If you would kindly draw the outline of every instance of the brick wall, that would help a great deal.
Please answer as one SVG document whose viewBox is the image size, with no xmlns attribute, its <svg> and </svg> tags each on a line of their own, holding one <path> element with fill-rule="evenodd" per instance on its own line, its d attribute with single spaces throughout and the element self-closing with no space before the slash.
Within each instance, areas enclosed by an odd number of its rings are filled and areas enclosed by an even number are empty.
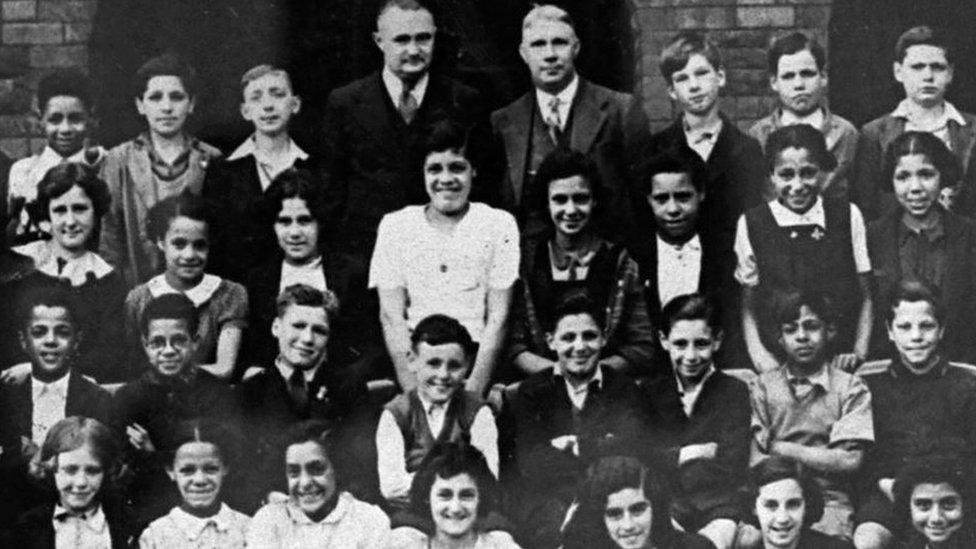
<svg viewBox="0 0 976 549">
<path fill-rule="evenodd" d="M 38 79 L 52 69 L 71 67 L 88 69 L 88 40 L 91 33 L 91 21 L 97 5 L 96 0 L 1 0 L 0 5 L 0 66 L 18 70 L 22 75 L 11 78 L 0 78 L 0 149 L 12 158 L 25 156 L 43 148 L 44 141 L 40 136 L 37 118 L 32 112 L 33 93 Z"/>
<path fill-rule="evenodd" d="M 635 16 L 641 52 L 638 61 L 639 89 L 655 129 L 662 127 L 671 121 L 677 112 L 666 92 L 666 84 L 658 69 L 658 57 L 661 50 L 680 30 L 691 29 L 705 32 L 722 50 L 728 81 L 721 100 L 723 110 L 744 129 L 764 115 L 775 105 L 775 98 L 769 88 L 765 60 L 765 49 L 771 37 L 792 30 L 798 30 L 810 33 L 826 46 L 831 0 L 632 0 L 635 4 Z"/>
</svg>

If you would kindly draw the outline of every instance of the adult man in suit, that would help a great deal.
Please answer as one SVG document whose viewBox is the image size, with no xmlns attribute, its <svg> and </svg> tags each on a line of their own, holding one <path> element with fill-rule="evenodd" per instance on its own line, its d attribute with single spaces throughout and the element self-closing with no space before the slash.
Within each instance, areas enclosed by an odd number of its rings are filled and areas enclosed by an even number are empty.
<svg viewBox="0 0 976 549">
<path fill-rule="evenodd" d="M 330 327 L 338 311 L 338 297 L 330 290 L 321 291 L 304 284 L 297 284 L 284 289 L 277 298 L 277 316 L 272 325 L 272 332 L 277 340 L 278 353 L 274 363 L 246 374 L 239 388 L 247 425 L 255 429 L 258 443 L 254 445 L 254 463 L 249 484 L 259 502 L 271 490 L 282 489 L 279 451 L 282 435 L 291 424 L 310 419 L 330 421 L 341 444 L 336 447 L 347 449 L 335 458 L 344 466 L 352 466 L 356 469 L 345 476 L 355 494 L 360 497 L 375 495 L 375 470 L 371 475 L 364 469 L 356 468 L 355 464 L 375 463 L 375 455 L 371 461 L 365 453 L 373 452 L 370 444 L 377 414 L 370 415 L 365 406 L 367 395 L 365 383 L 327 356 Z"/>
<path fill-rule="evenodd" d="M 432 14 L 415 0 L 386 0 L 379 11 L 374 39 L 384 58 L 384 66 L 382 70 L 333 91 L 328 100 L 324 124 L 323 173 L 328 194 L 325 218 L 334 224 L 328 232 L 349 251 L 367 261 L 371 254 L 379 222 L 383 215 L 411 204 L 421 204 L 427 201 L 422 174 L 424 156 L 421 150 L 428 125 L 435 120 L 447 117 L 472 129 L 484 115 L 483 101 L 475 90 L 444 76 L 430 73 L 436 30 Z"/>
<path fill-rule="evenodd" d="M 631 217 L 625 194 L 628 169 L 627 162 L 632 145 L 647 136 L 648 124 L 644 112 L 631 95 L 614 91 L 588 81 L 578 75 L 574 63 L 581 47 L 570 14 L 553 4 L 534 7 L 524 18 L 520 54 L 530 71 L 534 88 L 511 104 L 493 113 L 491 119 L 493 133 L 504 148 L 507 164 L 499 197 L 502 206 L 515 214 L 521 228 L 524 244 L 536 240 L 549 225 L 542 189 L 532 181 L 543 158 L 562 144 L 592 157 L 607 195 L 603 198 L 602 213 L 596 217 L 597 228 L 607 236 L 616 236 Z"/>
</svg>

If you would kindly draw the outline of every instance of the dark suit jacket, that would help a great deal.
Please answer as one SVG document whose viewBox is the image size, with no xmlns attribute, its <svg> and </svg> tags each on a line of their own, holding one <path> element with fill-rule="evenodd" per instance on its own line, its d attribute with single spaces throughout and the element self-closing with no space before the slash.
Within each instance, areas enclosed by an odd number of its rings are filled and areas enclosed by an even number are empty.
<svg viewBox="0 0 976 549">
<path fill-rule="evenodd" d="M 628 163 L 635 145 L 645 141 L 649 132 L 649 125 L 641 105 L 631 95 L 615 91 L 590 82 L 581 77 L 571 110 L 569 144 L 572 149 L 585 153 L 596 165 L 604 191 L 603 202 L 595 220 L 601 233 L 609 237 L 619 236 L 631 220 L 631 211 L 626 194 L 630 171 Z M 537 110 L 535 90 L 531 90 L 509 105 L 491 114 L 491 125 L 494 136 L 504 149 L 507 166 L 499 193 L 500 205 L 514 214 L 528 240 L 535 240 L 549 225 L 549 212 L 538 212 L 542 204 L 522 204 L 523 190 L 526 183 L 532 131 L 533 112 Z M 540 225 L 537 219 L 540 213 L 544 222 Z"/>
<path fill-rule="evenodd" d="M 327 287 L 338 296 L 341 311 L 330 327 L 329 355 L 344 364 L 352 364 L 356 371 L 367 375 L 386 352 L 379 323 L 378 304 L 376 294 L 367 288 L 367 271 L 362 262 L 353 256 L 336 252 L 324 253 L 322 265 Z M 243 360 L 238 361 L 246 366 L 272 364 L 278 353 L 277 340 L 271 335 L 271 325 L 277 314 L 275 303 L 278 295 L 281 276 L 281 259 L 256 266 L 248 273 L 247 280 L 249 311 L 249 320 Z"/>
<path fill-rule="evenodd" d="M 685 415 L 673 373 L 651 381 L 642 388 L 642 402 L 648 407 L 649 431 L 652 435 L 648 445 L 659 455 L 653 457 L 667 468 L 671 480 L 677 518 L 686 530 L 696 531 L 712 520 L 719 518 L 739 519 L 740 513 L 737 492 L 744 482 L 744 474 L 748 467 L 751 407 L 746 384 L 717 370 L 703 385 L 690 417 Z M 694 460 L 678 466 L 680 447 L 710 442 L 718 443 L 717 457 L 713 460 Z"/>
<path fill-rule="evenodd" d="M 5 542 L 6 546 L 28 549 L 55 549 L 55 533 L 52 519 L 54 511 L 54 503 L 50 503 L 33 508 L 20 516 L 13 529 L 0 539 Z M 135 544 L 135 538 L 136 532 L 133 527 L 133 522 L 125 510 L 119 505 L 102 505 L 106 519 L 113 549 L 127 549 Z"/>
<path fill-rule="evenodd" d="M 941 346 L 944 359 L 976 364 L 976 344 L 970 331 L 976 323 L 976 231 L 976 225 L 971 219 L 943 211 L 943 225 L 945 234 L 947 265 L 940 291 L 945 315 L 944 324 L 947 328 Z M 898 241 L 898 228 L 901 223 L 901 210 L 898 209 L 868 224 L 868 248 L 878 295 L 876 303 L 887 304 L 890 295 L 896 290 L 902 277 Z M 891 356 L 891 345 L 885 333 L 885 319 L 886 305 L 876 307 L 875 331 L 872 337 L 874 352 L 879 358 Z"/>
<path fill-rule="evenodd" d="M 29 377 L 25 382 L 17 384 L 8 384 L 0 385 L 0 437 L 0 444 L 3 448 L 2 460 L 6 463 L 20 460 L 20 437 L 31 438 L 33 405 L 32 396 L 31 381 Z M 90 380 L 73 371 L 69 375 L 65 413 L 65 417 L 74 416 L 85 416 L 107 423 L 110 414 L 111 400 L 109 393 Z"/>
<path fill-rule="evenodd" d="M 262 210 L 263 191 L 257 171 L 256 159 L 252 155 L 230 161 L 219 160 L 207 170 L 202 189 L 202 196 L 219 215 L 213 216 L 211 253 L 208 264 L 215 275 L 242 283 L 249 269 L 270 257 L 276 257 L 280 255 L 273 229 L 273 213 Z M 313 169 L 311 161 L 298 160 L 294 167 Z"/>
<path fill-rule="evenodd" d="M 395 107 L 378 71 L 377 72 L 333 91 L 329 97 L 323 126 L 324 142 L 322 171 L 328 194 L 325 218 L 335 223 L 329 232 L 345 250 L 365 259 L 369 259 L 375 240 L 377 227 L 382 216 L 410 204 L 422 204 L 428 201 L 423 179 L 423 144 L 429 124 L 435 120 L 448 117 L 473 129 L 486 117 L 484 103 L 478 92 L 447 77 L 431 74 L 423 101 L 410 125 L 406 125 Z M 476 152 L 483 148 L 469 145 L 469 150 Z M 476 191 L 472 199 L 479 199 Z"/>
</svg>

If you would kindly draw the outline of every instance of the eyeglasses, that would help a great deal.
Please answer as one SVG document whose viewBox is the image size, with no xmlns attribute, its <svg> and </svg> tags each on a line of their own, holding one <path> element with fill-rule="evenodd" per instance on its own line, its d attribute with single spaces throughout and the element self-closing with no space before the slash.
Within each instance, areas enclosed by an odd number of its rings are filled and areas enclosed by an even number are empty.
<svg viewBox="0 0 976 549">
<path fill-rule="evenodd" d="M 147 344 L 150 349 L 157 351 L 164 349 L 168 346 L 180 350 L 186 349 L 190 342 L 190 337 L 183 335 L 174 335 L 168 339 L 162 336 L 156 336 L 148 340 Z"/>
</svg>

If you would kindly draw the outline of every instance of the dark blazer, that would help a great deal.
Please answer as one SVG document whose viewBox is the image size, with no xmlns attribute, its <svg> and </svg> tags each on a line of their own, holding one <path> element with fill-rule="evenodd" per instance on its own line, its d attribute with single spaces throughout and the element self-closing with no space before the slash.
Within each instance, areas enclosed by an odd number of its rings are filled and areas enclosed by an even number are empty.
<svg viewBox="0 0 976 549">
<path fill-rule="evenodd" d="M 947 360 L 976 364 L 976 344 L 970 332 L 972 326 L 976 325 L 976 225 L 971 219 L 948 212 L 943 212 L 943 224 L 945 233 L 947 266 L 940 290 L 945 316 L 946 331 L 941 347 Z M 870 223 L 867 230 L 868 249 L 878 293 L 877 303 L 886 304 L 890 295 L 896 290 L 902 277 L 898 246 L 898 228 L 901 222 L 900 208 Z M 885 333 L 884 306 L 876 307 L 875 332 L 872 337 L 875 355 L 881 358 L 890 356 L 891 345 Z"/>
<path fill-rule="evenodd" d="M 674 374 L 654 379 L 641 388 L 643 403 L 648 407 L 649 431 L 652 435 L 648 445 L 658 454 L 651 458 L 669 471 L 677 518 L 687 531 L 696 531 L 712 520 L 723 517 L 737 520 L 740 516 L 738 491 L 744 483 L 744 474 L 748 467 L 751 411 L 748 388 L 744 382 L 717 371 L 704 382 L 690 417 L 685 415 Z M 712 460 L 693 460 L 678 467 L 679 450 L 684 446 L 710 442 L 718 443 L 717 457 Z"/>
<path fill-rule="evenodd" d="M 765 159 L 760 143 L 737 128 L 734 123 L 722 114 L 723 126 L 705 166 L 706 178 L 705 188 L 706 200 L 702 203 L 701 221 L 722 244 L 731 248 L 738 217 L 750 208 L 762 203 L 762 193 L 767 183 L 767 172 Z M 687 144 L 682 119 L 680 118 L 663 130 L 653 135 L 643 151 L 645 155 L 659 154 L 668 150 L 678 150 L 693 158 L 701 158 Z"/>
<path fill-rule="evenodd" d="M 249 269 L 258 265 L 269 257 L 280 255 L 273 230 L 273 214 L 263 210 L 262 205 L 263 190 L 258 176 L 256 160 L 253 155 L 233 160 L 218 160 L 207 170 L 202 189 L 202 196 L 219 215 L 213 216 L 211 253 L 208 263 L 212 273 L 242 283 Z M 305 161 L 299 160 L 293 165 L 298 168 L 314 169 L 310 159 Z"/>
<path fill-rule="evenodd" d="M 20 460 L 20 437 L 32 438 L 32 418 L 33 406 L 31 380 L 29 376 L 24 382 L 16 384 L 0 384 L 0 444 L 4 449 L 1 460 L 5 463 Z M 85 416 L 107 423 L 110 416 L 111 398 L 108 392 L 87 378 L 74 371 L 69 374 L 65 412 L 65 417 L 74 416 Z"/>
<path fill-rule="evenodd" d="M 639 101 L 635 101 L 632 95 L 615 91 L 590 82 L 581 77 L 567 123 L 570 128 L 569 144 L 572 149 L 585 153 L 596 165 L 605 194 L 596 221 L 601 233 L 609 237 L 617 237 L 631 220 L 631 211 L 626 194 L 630 170 L 628 164 L 635 146 L 647 139 L 649 125 Z M 504 149 L 507 167 L 499 191 L 500 206 L 514 214 L 523 230 L 533 240 L 543 232 L 543 226 L 526 226 L 527 216 L 543 204 L 523 204 L 522 199 L 529 159 L 533 115 L 537 108 L 534 88 L 509 105 L 491 114 L 491 125 L 494 136 Z M 545 228 L 549 226 L 548 213 L 544 211 Z"/>
<path fill-rule="evenodd" d="M 26 549 L 56 549 L 53 521 L 54 503 L 49 503 L 34 508 L 21 515 L 11 531 L 0 539 L 13 545 L 8 546 Z M 102 505 L 104 511 L 113 549 L 125 549 L 137 545 L 135 536 L 137 532 L 133 529 L 133 522 L 125 510 L 118 505 Z"/>
<path fill-rule="evenodd" d="M 367 288 L 367 271 L 365 265 L 356 257 L 342 253 L 331 251 L 323 254 L 322 267 L 327 286 L 339 298 L 340 312 L 330 327 L 329 355 L 345 364 L 353 364 L 356 371 L 367 374 L 386 352 L 379 323 L 378 303 L 376 293 Z M 271 333 L 271 325 L 277 315 L 276 304 L 281 278 L 281 259 L 276 259 L 253 268 L 248 272 L 246 286 L 248 291 L 249 317 L 247 336 L 241 362 L 244 366 L 272 364 L 278 353 L 277 341 Z"/>
<path fill-rule="evenodd" d="M 471 128 L 478 126 L 486 117 L 483 99 L 477 91 L 447 77 L 431 74 L 422 103 L 410 124 L 406 125 L 395 107 L 383 82 L 379 71 L 333 91 L 328 98 L 323 126 L 322 172 L 328 195 L 325 219 L 333 221 L 329 233 L 344 250 L 368 260 L 375 242 L 376 232 L 381 216 L 411 204 L 422 204 L 428 201 L 423 179 L 423 144 L 431 121 L 448 117 Z M 469 150 L 478 151 L 480 147 L 469 146 Z"/>
</svg>

